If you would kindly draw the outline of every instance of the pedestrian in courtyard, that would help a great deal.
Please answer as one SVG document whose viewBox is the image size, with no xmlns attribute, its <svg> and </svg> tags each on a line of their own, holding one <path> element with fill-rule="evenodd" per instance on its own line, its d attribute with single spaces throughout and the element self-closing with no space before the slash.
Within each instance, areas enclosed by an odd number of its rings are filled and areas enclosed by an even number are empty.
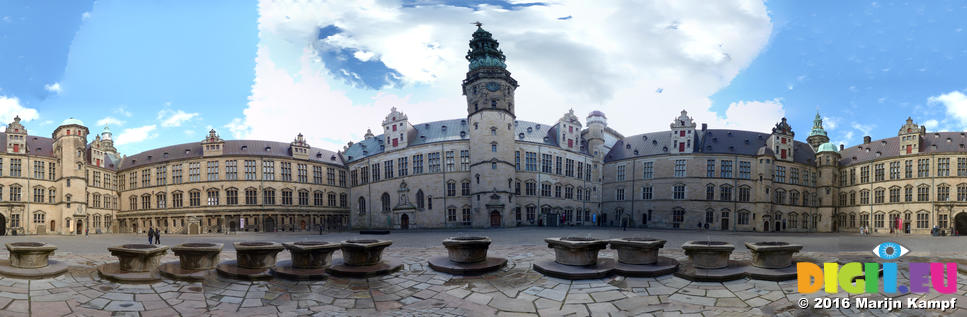
<svg viewBox="0 0 967 317">
<path fill-rule="evenodd" d="M 150 227 L 148 233 L 148 238 L 149 244 L 153 244 L 154 232 L 154 231 L 153 227 Z"/>
<path fill-rule="evenodd" d="M 155 244 L 160 244 L 160 228 L 159 230 L 155 230 L 154 236 Z"/>
</svg>

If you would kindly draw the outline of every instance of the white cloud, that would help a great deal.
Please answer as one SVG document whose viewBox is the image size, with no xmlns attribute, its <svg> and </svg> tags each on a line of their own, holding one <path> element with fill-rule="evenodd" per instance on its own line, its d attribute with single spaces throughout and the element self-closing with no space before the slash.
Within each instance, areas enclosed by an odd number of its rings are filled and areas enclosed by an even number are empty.
<svg viewBox="0 0 967 317">
<path fill-rule="evenodd" d="M 181 109 L 174 111 L 168 109 L 164 109 L 158 112 L 157 118 L 161 123 L 161 127 L 179 127 L 184 123 L 198 116 L 200 113 L 187 113 Z"/>
<path fill-rule="evenodd" d="M 89 19 L 90 19 L 91 15 L 92 14 L 88 11 L 82 13 L 82 20 L 85 21 Z"/>
<path fill-rule="evenodd" d="M 516 94 L 517 114 L 519 119 L 551 123 L 570 108 L 583 115 L 597 109 L 609 114 L 609 126 L 626 134 L 645 133 L 665 126 L 684 108 L 714 129 L 724 127 L 767 131 L 784 113 L 780 100 L 734 102 L 721 116 L 711 109 L 710 96 L 724 87 L 757 56 L 768 41 L 773 26 L 763 3 L 759 1 L 665 2 L 634 2 L 619 9 L 590 2 L 558 3 L 509 11 L 485 4 L 474 9 L 439 5 L 402 8 L 393 2 L 339 2 L 320 3 L 260 1 L 259 36 L 255 82 L 244 115 L 225 125 L 236 137 L 253 137 L 286 140 L 303 131 L 314 145 L 337 149 L 347 141 L 359 139 L 367 127 L 376 128 L 391 106 L 397 106 L 416 123 L 464 117 L 466 106 L 458 85 L 465 75 L 467 43 L 474 28 L 466 22 L 480 20 L 494 36 L 507 56 L 508 68 L 521 85 Z M 343 72 L 352 77 L 352 70 L 328 69 L 318 57 L 318 51 L 333 49 L 355 52 L 350 58 L 381 62 L 399 73 L 402 89 L 391 87 L 377 92 L 355 88 L 332 75 Z M 318 29 L 335 24 L 342 32 L 318 41 Z M 746 118 L 749 114 L 730 109 L 762 109 L 754 121 Z M 567 20 L 556 19 L 563 16 L 573 16 Z"/>
<path fill-rule="evenodd" d="M 19 116 L 23 122 L 28 122 L 38 118 L 39 114 L 36 109 L 28 108 L 21 105 L 18 98 L 0 95 L 0 124 L 5 124 L 13 121 L 14 117 Z"/>
<path fill-rule="evenodd" d="M 737 128 L 758 131 L 768 131 L 785 116 L 783 105 L 780 99 L 762 101 L 742 101 L 731 103 L 725 113 L 725 117 L 718 117 L 708 123 L 718 125 L 718 128 Z"/>
<path fill-rule="evenodd" d="M 931 120 L 926 120 L 923 124 L 927 129 L 932 130 L 933 130 L 939 126 L 939 121 L 934 119 L 929 119 Z"/>
<path fill-rule="evenodd" d="M 831 130 L 835 130 L 838 126 L 840 120 L 839 118 L 829 117 L 822 117 L 823 121 L 824 129 L 828 131 Z"/>
<path fill-rule="evenodd" d="M 131 144 L 141 142 L 151 138 L 157 137 L 158 135 L 155 131 L 157 127 L 156 125 L 148 125 L 140 127 L 124 129 L 121 133 L 116 139 L 115 144 L 119 145 Z"/>
<path fill-rule="evenodd" d="M 56 94 L 60 94 L 62 92 L 62 88 L 59 82 L 56 82 L 52 84 L 47 84 L 44 86 L 45 90 Z"/>
<path fill-rule="evenodd" d="M 126 117 L 132 117 L 133 114 L 129 111 L 127 109 L 125 105 L 121 105 L 113 111 L 116 113 Z"/>
<path fill-rule="evenodd" d="M 109 116 L 108 116 L 101 119 L 96 122 L 97 126 L 119 126 L 123 125 L 124 122 L 116 118 Z"/>
<path fill-rule="evenodd" d="M 928 97 L 928 104 L 933 105 L 941 105 L 945 107 L 947 115 L 958 121 L 961 126 L 967 126 L 967 95 L 966 95 L 960 91 L 954 91 L 936 96 Z"/>
<path fill-rule="evenodd" d="M 871 132 L 875 127 L 875 125 L 871 124 L 861 124 L 857 122 L 852 122 L 851 125 L 852 128 L 860 132 L 864 136 L 871 136 Z"/>
</svg>

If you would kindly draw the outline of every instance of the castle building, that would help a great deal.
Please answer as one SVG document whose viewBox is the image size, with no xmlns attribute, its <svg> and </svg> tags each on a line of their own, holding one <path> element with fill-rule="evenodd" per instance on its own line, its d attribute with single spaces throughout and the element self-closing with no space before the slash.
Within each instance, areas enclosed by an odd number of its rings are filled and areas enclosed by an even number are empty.
<svg viewBox="0 0 967 317">
<path fill-rule="evenodd" d="M 0 234 L 140 233 L 155 227 L 167 233 L 193 234 L 232 231 L 302 231 L 360 229 L 488 228 L 527 226 L 606 226 L 772 232 L 855 232 L 864 227 L 875 233 L 929 234 L 936 230 L 967 234 L 967 135 L 963 132 L 928 132 L 908 118 L 894 137 L 873 141 L 868 135 L 860 145 L 838 148 L 830 143 L 819 113 L 805 142 L 797 141 L 795 132 L 784 117 L 768 132 L 716 129 L 698 123 L 684 110 L 670 121 L 668 130 L 626 136 L 609 127 L 605 113 L 593 111 L 582 120 L 571 109 L 549 124 L 518 119 L 514 95 L 518 87 L 496 39 L 478 24 L 466 56 L 469 66 L 461 87 L 467 103 L 466 117 L 415 124 L 403 111 L 393 107 L 381 123 L 381 135 L 367 130 L 363 139 L 335 152 L 310 146 L 301 133 L 290 143 L 253 140 L 224 140 L 212 129 L 202 141 L 157 148 L 126 157 L 119 154 L 107 127 L 88 144 L 88 129 L 77 119 L 66 119 L 49 138 L 30 136 L 18 117 L 7 125 L 0 148 Z"/>
</svg>

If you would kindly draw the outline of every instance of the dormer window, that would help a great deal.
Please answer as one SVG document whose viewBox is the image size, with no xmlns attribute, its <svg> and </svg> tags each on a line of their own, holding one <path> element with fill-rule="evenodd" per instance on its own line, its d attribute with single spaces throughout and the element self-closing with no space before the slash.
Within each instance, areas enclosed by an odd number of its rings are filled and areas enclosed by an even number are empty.
<svg viewBox="0 0 967 317">
<path fill-rule="evenodd" d="M 448 130 L 447 129 L 447 127 L 448 126 L 445 125 L 441 126 L 441 130 L 444 131 Z"/>
<path fill-rule="evenodd" d="M 190 155 L 191 152 L 190 149 L 186 149 L 185 152 L 186 155 Z"/>
<path fill-rule="evenodd" d="M 265 147 L 265 152 L 269 152 L 271 151 L 271 147 Z"/>
<path fill-rule="evenodd" d="M 519 133 L 519 137 L 520 139 L 524 139 L 524 133 Z"/>
<path fill-rule="evenodd" d="M 164 153 L 163 154 L 163 158 L 167 159 L 169 156 L 170 155 L 166 152 Z"/>
</svg>

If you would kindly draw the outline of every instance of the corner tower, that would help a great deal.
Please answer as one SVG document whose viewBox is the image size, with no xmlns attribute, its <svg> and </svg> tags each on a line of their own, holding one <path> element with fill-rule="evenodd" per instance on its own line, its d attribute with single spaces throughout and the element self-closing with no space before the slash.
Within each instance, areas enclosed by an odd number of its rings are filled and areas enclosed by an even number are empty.
<svg viewBox="0 0 967 317">
<path fill-rule="evenodd" d="M 470 170 L 474 227 L 500 227 L 516 223 L 510 213 L 512 209 L 510 198 L 512 192 L 511 183 L 515 174 L 514 153 L 516 149 L 514 138 L 514 93 L 518 85 L 506 69 L 505 56 L 498 48 L 499 44 L 478 22 L 469 44 L 470 48 L 466 56 L 469 63 L 469 70 L 462 85 L 463 93 L 467 99 L 468 122 L 470 133 L 469 141 L 471 165 Z"/>
</svg>

